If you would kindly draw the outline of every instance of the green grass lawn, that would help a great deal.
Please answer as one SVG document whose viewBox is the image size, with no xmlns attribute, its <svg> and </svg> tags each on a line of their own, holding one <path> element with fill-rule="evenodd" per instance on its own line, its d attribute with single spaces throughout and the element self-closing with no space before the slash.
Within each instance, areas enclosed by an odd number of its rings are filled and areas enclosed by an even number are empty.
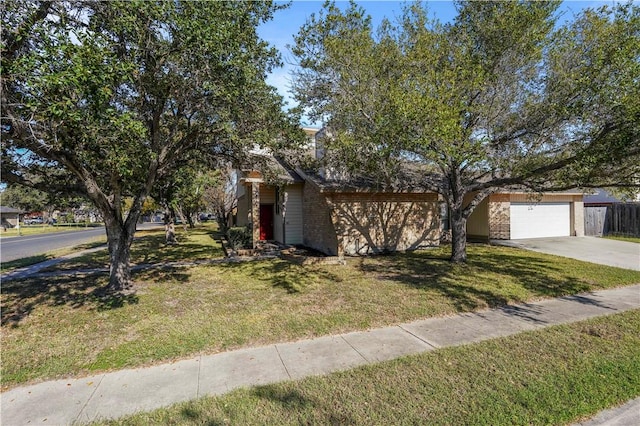
<svg viewBox="0 0 640 426">
<path fill-rule="evenodd" d="M 108 277 L 104 275 L 68 276 L 10 281 L 2 286 L 2 387 L 6 388 L 27 382 L 163 362 L 202 353 L 213 353 L 238 348 L 396 324 L 418 319 L 640 282 L 640 273 L 505 247 L 470 245 L 468 265 L 452 265 L 447 261 L 448 248 L 378 257 L 350 258 L 347 266 L 328 265 L 302 266 L 277 259 L 242 263 L 214 264 L 172 269 L 151 269 L 134 273 L 134 290 L 123 294 L 113 294 L 104 290 Z M 164 246 L 161 234 L 153 233 L 134 242 L 133 262 L 141 262 L 215 258 L 222 254 L 214 228 L 202 227 L 179 236 L 181 245 Z M 74 265 L 104 264 L 106 252 L 92 254 Z"/>
<path fill-rule="evenodd" d="M 106 243 L 106 236 L 101 236 L 99 237 L 95 237 L 92 241 L 73 247 L 69 247 L 51 251 L 46 253 L 22 258 L 10 261 L 0 263 L 0 272 L 6 272 L 11 271 L 15 269 L 39 263 L 73 253 L 79 251 L 93 248 L 105 245 Z"/>
<path fill-rule="evenodd" d="M 470 345 L 448 348 L 323 376 L 238 390 L 219 397 L 207 397 L 161 409 L 99 424 L 122 425 L 170 424 L 175 425 L 221 425 L 230 424 L 253 425 L 345 424 L 362 425 L 380 424 L 485 425 L 563 424 L 575 422 L 640 395 L 640 310 L 568 324 Z"/>
<path fill-rule="evenodd" d="M 132 245 L 131 252 L 131 264 L 151 264 L 171 262 L 187 262 L 225 257 L 219 242 L 219 235 L 217 231 L 217 225 L 213 223 L 207 223 L 185 232 L 181 228 L 177 230 L 176 234 L 179 244 L 175 245 L 165 245 L 165 230 L 141 230 L 136 232 L 136 239 Z M 104 268 L 109 266 L 108 251 L 89 253 L 61 263 L 44 271 Z"/>
</svg>

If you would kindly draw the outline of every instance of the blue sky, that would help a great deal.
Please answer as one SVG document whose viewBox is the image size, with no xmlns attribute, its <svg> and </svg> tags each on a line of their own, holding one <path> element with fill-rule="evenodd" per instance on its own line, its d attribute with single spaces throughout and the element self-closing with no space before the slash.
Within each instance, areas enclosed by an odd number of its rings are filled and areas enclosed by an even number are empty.
<svg viewBox="0 0 640 426">
<path fill-rule="evenodd" d="M 259 33 L 262 38 L 279 49 L 285 63 L 284 67 L 276 70 L 269 76 L 268 83 L 277 88 L 279 93 L 284 96 L 289 104 L 293 103 L 289 91 L 290 73 L 294 66 L 292 65 L 293 59 L 286 46 L 293 43 L 293 37 L 311 14 L 316 13 L 322 9 L 323 1 L 309 0 L 294 0 L 288 9 L 277 12 L 273 20 L 262 25 L 259 29 Z M 374 28 L 386 17 L 392 20 L 400 14 L 404 1 L 357 1 L 372 17 Z M 452 1 L 427 1 L 430 14 L 443 22 L 452 20 L 457 15 Z M 589 7 L 596 7 L 606 4 L 614 4 L 615 0 L 603 0 L 599 1 L 564 1 L 560 9 L 568 19 L 582 10 Z M 337 6 L 348 7 L 348 1 L 336 1 Z M 278 0 L 277 3 L 287 3 Z"/>
</svg>

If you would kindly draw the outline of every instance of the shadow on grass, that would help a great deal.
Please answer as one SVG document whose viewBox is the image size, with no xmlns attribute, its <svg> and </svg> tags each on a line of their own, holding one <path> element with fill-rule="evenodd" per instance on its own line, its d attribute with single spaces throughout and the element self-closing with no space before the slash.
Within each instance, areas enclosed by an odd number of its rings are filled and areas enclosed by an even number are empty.
<svg viewBox="0 0 640 426">
<path fill-rule="evenodd" d="M 46 254 L 40 254 L 42 255 L 31 256 L 10 261 L 6 262 L 2 262 L 0 265 L 0 271 L 4 272 L 23 267 L 32 265 L 46 261 L 51 259 L 54 257 Z"/>
<path fill-rule="evenodd" d="M 251 276 L 257 279 L 268 283 L 274 287 L 283 289 L 290 294 L 295 294 L 312 285 L 317 281 L 328 280 L 336 282 L 340 282 L 343 280 L 340 276 L 318 268 L 313 268 L 306 266 L 302 266 L 288 261 L 277 259 L 264 260 L 236 263 L 228 263 L 219 265 L 219 267 L 226 268 Z"/>
<path fill-rule="evenodd" d="M 32 279 L 16 280 L 3 283 L 2 311 L 0 315 L 0 321 L 2 325 L 18 326 L 20 322 L 29 316 L 36 307 L 44 305 L 51 306 L 59 306 L 66 305 L 77 309 L 82 308 L 102 311 L 120 308 L 126 305 L 139 303 L 138 296 L 130 292 L 117 292 L 109 290 L 106 286 L 106 280 L 95 277 L 74 277 L 63 276 L 59 277 L 49 277 L 45 279 Z"/>
<path fill-rule="evenodd" d="M 178 267 L 150 267 L 135 271 L 133 276 L 135 281 L 148 281 L 159 282 L 174 281 L 182 283 L 189 282 L 191 276 L 187 269 Z"/>
<path fill-rule="evenodd" d="M 358 267 L 363 273 L 371 274 L 380 279 L 394 281 L 414 288 L 437 292 L 451 300 L 458 311 L 466 311 L 485 306 L 492 308 L 506 305 L 511 302 L 522 302 L 516 294 L 518 289 L 524 289 L 534 297 L 555 297 L 587 291 L 592 288 L 587 283 L 569 275 L 561 267 L 525 252 L 511 250 L 507 253 L 503 249 L 487 246 L 477 246 L 469 255 L 467 264 L 450 264 L 449 254 L 440 249 L 436 253 L 424 252 L 412 252 L 358 260 Z"/>
<path fill-rule="evenodd" d="M 318 402 L 310 399 L 304 395 L 298 390 L 287 384 L 283 385 L 274 384 L 276 385 L 267 385 L 259 386 L 251 390 L 252 394 L 259 398 L 281 405 L 283 409 L 291 411 L 295 419 L 296 412 L 301 415 L 304 411 L 324 414 L 323 419 L 314 419 L 323 424 L 334 425 L 357 424 L 356 420 L 345 413 L 335 413 L 335 407 L 318 407 Z"/>
<path fill-rule="evenodd" d="M 177 236 L 178 240 L 178 244 L 172 245 L 167 245 L 164 234 L 146 236 L 146 237 L 136 241 L 132 247 L 131 253 L 133 262 L 138 263 L 155 263 L 181 261 L 189 261 L 214 258 L 225 256 L 219 244 L 211 245 L 211 239 L 218 243 L 219 239 L 215 239 L 214 230 L 205 234 L 197 241 L 193 241 L 180 232 Z"/>
</svg>

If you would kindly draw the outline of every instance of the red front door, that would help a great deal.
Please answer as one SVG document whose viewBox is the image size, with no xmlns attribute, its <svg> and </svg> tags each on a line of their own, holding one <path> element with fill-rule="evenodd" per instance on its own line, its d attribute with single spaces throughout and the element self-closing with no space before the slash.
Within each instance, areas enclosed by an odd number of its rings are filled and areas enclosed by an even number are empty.
<svg viewBox="0 0 640 426">
<path fill-rule="evenodd" d="M 260 240 L 273 240 L 273 204 L 267 205 L 260 205 Z"/>
</svg>

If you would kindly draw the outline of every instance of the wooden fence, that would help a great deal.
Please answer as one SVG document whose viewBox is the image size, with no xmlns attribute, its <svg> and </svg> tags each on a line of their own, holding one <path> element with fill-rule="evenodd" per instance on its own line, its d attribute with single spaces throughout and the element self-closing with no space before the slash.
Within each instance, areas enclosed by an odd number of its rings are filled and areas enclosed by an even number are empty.
<svg viewBox="0 0 640 426">
<path fill-rule="evenodd" d="M 606 206 L 584 206 L 585 235 L 590 236 L 621 235 L 628 236 L 640 237 L 640 203 L 616 203 Z"/>
</svg>

